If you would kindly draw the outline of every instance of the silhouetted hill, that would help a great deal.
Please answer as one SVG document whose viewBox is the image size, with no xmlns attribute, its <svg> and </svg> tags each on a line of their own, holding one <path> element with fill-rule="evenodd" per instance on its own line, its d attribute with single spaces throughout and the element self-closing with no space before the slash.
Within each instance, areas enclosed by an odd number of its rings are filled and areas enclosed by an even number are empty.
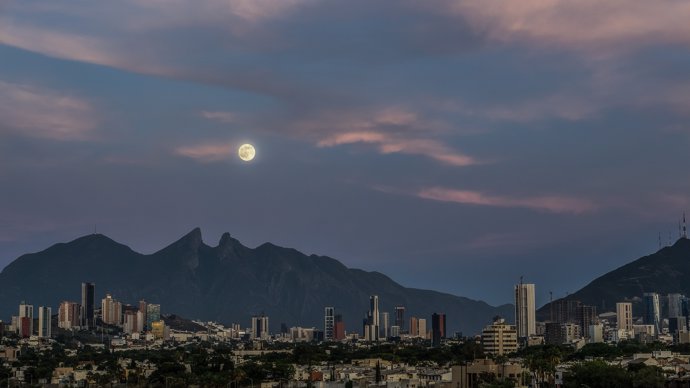
<svg viewBox="0 0 690 388">
<path fill-rule="evenodd" d="M 0 274 L 0 313 L 2 317 L 16 316 L 19 302 L 25 300 L 35 305 L 49 305 L 55 309 L 61 300 L 80 301 L 80 284 L 84 281 L 95 282 L 97 305 L 106 292 L 123 302 L 134 304 L 141 299 L 161 304 L 163 313 L 178 314 L 194 319 L 215 320 L 226 323 L 236 322 L 248 327 L 251 314 L 265 313 L 269 316 L 271 329 L 276 331 L 281 324 L 323 327 L 324 306 L 333 306 L 344 318 L 347 330 L 360 332 L 364 313 L 368 310 L 368 295 L 379 294 L 381 311 L 388 311 L 393 321 L 393 306 L 406 305 L 407 315 L 427 318 L 429 327 L 432 312 L 446 312 L 449 336 L 455 330 L 474 335 L 497 314 L 512 320 L 512 305 L 493 307 L 483 302 L 438 292 L 403 287 L 381 273 L 349 269 L 337 260 L 328 257 L 302 254 L 298 251 L 266 243 L 254 249 L 248 248 L 226 233 L 215 247 L 208 246 L 202 241 L 201 231 L 197 228 L 167 247 L 151 255 L 143 255 L 105 236 L 96 234 L 82 237 L 68 243 L 56 244 L 41 252 L 23 255 L 6 267 Z"/>
<path fill-rule="evenodd" d="M 609 311 L 615 311 L 615 304 L 620 301 L 633 300 L 642 296 L 644 292 L 657 292 L 663 295 L 670 293 L 681 293 L 690 296 L 690 240 L 681 237 L 674 245 L 663 248 L 653 254 L 645 256 L 605 274 L 597 278 L 578 291 L 562 299 L 579 300 L 586 304 L 597 306 L 598 312 Z M 541 308 L 539 312 L 542 317 L 547 318 L 549 309 L 547 304 Z"/>
</svg>

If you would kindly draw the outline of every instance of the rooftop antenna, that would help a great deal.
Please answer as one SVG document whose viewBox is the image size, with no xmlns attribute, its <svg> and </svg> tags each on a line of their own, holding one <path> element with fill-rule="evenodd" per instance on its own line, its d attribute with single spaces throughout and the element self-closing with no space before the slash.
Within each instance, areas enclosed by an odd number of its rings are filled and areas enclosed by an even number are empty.
<svg viewBox="0 0 690 388">
<path fill-rule="evenodd" d="M 553 292 L 551 291 L 549 291 L 550 297 L 550 321 L 553 322 Z"/>
</svg>

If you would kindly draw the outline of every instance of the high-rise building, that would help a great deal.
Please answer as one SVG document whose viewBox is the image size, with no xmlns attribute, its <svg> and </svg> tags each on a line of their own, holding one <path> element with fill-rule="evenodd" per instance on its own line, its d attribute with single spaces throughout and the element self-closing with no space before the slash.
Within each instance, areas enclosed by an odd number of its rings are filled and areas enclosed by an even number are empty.
<svg viewBox="0 0 690 388">
<path fill-rule="evenodd" d="M 148 303 L 146 307 L 146 326 L 145 330 L 152 330 L 152 322 L 156 322 L 161 320 L 160 315 L 161 317 L 161 309 L 160 304 L 152 304 Z"/>
<path fill-rule="evenodd" d="M 426 339 L 428 338 L 427 333 L 427 320 L 423 318 L 419 318 L 421 319 L 418 319 L 418 336 L 422 338 Z"/>
<path fill-rule="evenodd" d="M 381 324 L 382 324 L 380 332 L 381 333 L 381 337 L 385 339 L 389 337 L 390 335 L 390 328 L 389 313 L 387 312 L 382 312 L 381 315 Z"/>
<path fill-rule="evenodd" d="M 137 308 L 126 308 L 124 312 L 123 327 L 123 331 L 128 334 L 137 333 L 141 333 L 144 329 L 144 314 Z"/>
<path fill-rule="evenodd" d="M 64 329 L 72 329 L 77 328 L 81 325 L 80 319 L 80 315 L 81 307 L 78 303 L 69 301 L 64 301 L 60 303 L 58 313 L 58 327 Z"/>
<path fill-rule="evenodd" d="M 335 338 L 335 316 L 333 307 L 325 307 L 324 330 L 324 341 L 333 341 Z"/>
<path fill-rule="evenodd" d="M 409 334 L 411 337 L 415 337 L 419 336 L 419 321 L 417 317 L 410 317 Z"/>
<path fill-rule="evenodd" d="M 147 314 L 147 305 L 148 305 L 146 301 L 142 299 L 142 300 L 139 301 L 138 308 L 139 310 L 142 314 L 142 319 L 141 323 L 143 328 L 142 330 L 146 330 Z"/>
<path fill-rule="evenodd" d="M 346 338 L 345 335 L 345 325 L 341 314 L 336 314 L 334 320 L 334 339 L 338 341 L 344 340 Z"/>
<path fill-rule="evenodd" d="M 95 295 L 95 283 L 83 282 L 81 286 L 81 327 L 87 329 L 91 329 L 95 327 L 94 311 Z"/>
<path fill-rule="evenodd" d="M 51 329 L 52 311 L 51 307 L 47 307 L 39 306 L 38 329 L 38 337 L 43 338 L 50 338 L 52 333 Z"/>
<path fill-rule="evenodd" d="M 581 338 L 580 326 L 574 323 L 564 323 L 550 322 L 545 324 L 545 342 L 549 344 L 561 344 L 570 343 Z"/>
<path fill-rule="evenodd" d="M 626 302 L 620 302 L 616 304 L 617 320 L 617 329 L 619 330 L 632 331 L 633 329 L 632 303 Z"/>
<path fill-rule="evenodd" d="M 552 321 L 559 323 L 573 323 L 577 321 L 576 314 L 577 316 L 577 311 L 581 304 L 580 300 L 564 299 L 560 299 L 555 301 L 551 302 L 550 307 L 550 311 L 553 316 Z"/>
<path fill-rule="evenodd" d="M 270 335 L 269 330 L 269 317 L 262 314 L 261 316 L 253 316 L 251 319 L 251 326 L 252 330 L 251 337 L 253 339 L 269 339 Z"/>
<path fill-rule="evenodd" d="M 403 333 L 405 329 L 405 307 L 403 306 L 396 306 L 395 309 L 395 325 L 399 327 L 399 332 Z"/>
<path fill-rule="evenodd" d="M 525 339 L 536 334 L 536 318 L 535 295 L 535 284 L 529 284 L 521 283 L 515 286 L 515 321 L 519 339 Z"/>
<path fill-rule="evenodd" d="M 484 328 L 482 332 L 482 344 L 485 353 L 492 355 L 505 355 L 516 352 L 518 348 L 517 331 L 515 327 L 506 323 L 504 319 L 500 318 L 495 320 L 492 324 Z"/>
<path fill-rule="evenodd" d="M 18 331 L 20 335 L 25 338 L 31 336 L 34 332 L 33 322 L 34 316 L 34 309 L 33 305 L 26 304 L 23 300 L 19 306 L 19 316 L 18 314 L 19 322 Z"/>
<path fill-rule="evenodd" d="M 432 346 L 437 347 L 441 345 L 441 340 L 446 338 L 446 315 L 442 313 L 443 314 L 432 313 Z"/>
<path fill-rule="evenodd" d="M 644 313 L 643 316 L 644 323 L 650 325 L 654 326 L 654 332 L 657 337 L 660 332 L 660 307 L 659 294 L 652 292 L 649 293 L 644 293 L 643 296 Z"/>
<path fill-rule="evenodd" d="M 675 318 L 679 317 L 684 316 L 683 311 L 683 302 L 685 298 L 683 295 L 677 293 L 668 294 L 668 318 Z"/>
<path fill-rule="evenodd" d="M 576 310 L 576 322 L 580 327 L 580 333 L 582 333 L 585 338 L 589 338 L 589 326 L 596 323 L 597 319 L 596 307 L 587 305 L 580 304 Z"/>
<path fill-rule="evenodd" d="M 365 327 L 365 340 L 370 341 L 378 341 L 380 336 L 380 323 L 379 304 L 379 300 L 377 295 L 371 295 L 370 298 L 370 309 L 367 315 Z"/>
<path fill-rule="evenodd" d="M 118 326 L 122 324 L 122 304 L 111 296 L 110 294 L 106 294 L 106 298 L 102 299 L 101 308 L 102 319 L 103 323 L 110 325 L 118 325 Z"/>
</svg>

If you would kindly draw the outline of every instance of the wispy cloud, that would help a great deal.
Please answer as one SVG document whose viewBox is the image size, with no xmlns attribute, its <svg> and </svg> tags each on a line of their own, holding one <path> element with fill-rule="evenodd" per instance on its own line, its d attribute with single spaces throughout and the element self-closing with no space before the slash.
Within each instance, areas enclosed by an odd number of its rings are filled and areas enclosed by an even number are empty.
<svg viewBox="0 0 690 388">
<path fill-rule="evenodd" d="M 513 197 L 487 194 L 482 192 L 476 191 L 451 189 L 438 187 L 432 187 L 420 190 L 415 194 L 421 198 L 446 202 L 450 202 L 473 205 L 504 207 L 509 207 L 526 208 L 557 213 L 568 213 L 579 214 L 594 211 L 596 208 L 595 204 L 588 200 L 570 197 L 549 195 L 530 197 Z"/>
<path fill-rule="evenodd" d="M 237 121 L 237 114 L 232 112 L 222 111 L 202 111 L 201 116 L 207 119 L 217 121 L 223 123 L 232 123 Z"/>
<path fill-rule="evenodd" d="M 9 132 L 25 136 L 58 140 L 82 140 L 93 137 L 93 131 L 98 123 L 94 110 L 89 102 L 83 99 L 53 90 L 22 84 L 0 81 L 0 131 Z"/>
<path fill-rule="evenodd" d="M 426 120 L 417 113 L 399 107 L 382 109 L 368 114 L 354 114 L 350 113 L 330 115 L 311 122 L 307 125 L 301 124 L 302 129 L 306 129 L 309 136 L 317 136 L 317 147 L 331 147 L 343 145 L 360 143 L 376 145 L 379 152 L 383 154 L 389 154 L 398 153 L 424 156 L 445 164 L 456 166 L 467 166 L 479 163 L 475 159 L 454 150 L 438 140 L 432 138 L 436 132 L 440 132 L 444 128 L 444 124 L 433 120 Z"/>
<path fill-rule="evenodd" d="M 214 162 L 228 159 L 232 156 L 233 144 L 198 144 L 200 145 L 182 146 L 175 149 L 175 153 L 178 155 L 190 158 L 202 162 Z"/>
<path fill-rule="evenodd" d="M 448 9 L 457 13 L 477 29 L 484 31 L 490 38 L 502 41 L 524 41 L 548 44 L 566 45 L 573 48 L 624 48 L 667 43 L 690 43 L 690 24 L 686 22 L 690 16 L 690 2 L 667 0 L 658 1 L 632 0 L 615 0 L 604 2 L 593 0 L 570 1 L 564 0 L 527 0 L 515 2 L 470 1 L 448 2 Z"/>
</svg>

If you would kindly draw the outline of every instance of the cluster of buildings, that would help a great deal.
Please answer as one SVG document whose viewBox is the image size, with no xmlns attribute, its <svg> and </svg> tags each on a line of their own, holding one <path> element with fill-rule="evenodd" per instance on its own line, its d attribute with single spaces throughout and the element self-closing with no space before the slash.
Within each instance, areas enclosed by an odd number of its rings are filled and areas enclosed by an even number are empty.
<svg viewBox="0 0 690 388">
<path fill-rule="evenodd" d="M 660 341 L 668 343 L 690 343 L 690 324 L 688 320 L 690 299 L 680 294 L 674 293 L 663 296 L 653 292 L 644 293 L 641 298 L 616 303 L 616 311 L 597 314 L 597 308 L 572 299 L 563 299 L 551 302 L 548 306 L 549 316 L 548 320 L 536 321 L 535 285 L 521 282 L 515 286 L 515 325 L 510 324 L 500 317 L 496 317 L 495 321 L 482 330 L 481 339 L 486 354 L 506 355 L 517 351 L 520 347 L 542 344 L 571 344 L 578 348 L 587 343 L 616 343 L 623 340 L 634 339 L 644 342 L 653 341 Z M 633 312 L 633 306 L 638 310 L 637 316 Z"/>
<path fill-rule="evenodd" d="M 362 338 L 366 341 L 378 341 L 390 338 L 415 338 L 432 339 L 432 346 L 440 346 L 441 340 L 446 338 L 446 315 L 442 313 L 433 313 L 430 327 L 427 326 L 426 318 L 410 317 L 409 326 L 405 325 L 405 306 L 396 306 L 394 310 L 395 320 L 391 326 L 390 316 L 388 312 L 379 312 L 379 297 L 373 294 L 370 298 L 370 307 L 363 320 L 363 334 Z M 331 307 L 326 307 L 326 330 L 328 330 L 328 312 Z M 333 339 L 338 340 L 335 336 Z"/>
<path fill-rule="evenodd" d="M 273 335 L 269 331 L 269 318 L 263 314 L 251 317 L 251 328 L 245 332 L 239 331 L 239 338 L 244 334 L 250 339 L 299 341 L 328 341 L 326 342 L 353 340 L 362 340 L 368 342 L 374 342 L 392 339 L 424 339 L 431 340 L 433 346 L 440 346 L 442 340 L 447 338 L 446 326 L 446 315 L 442 313 L 433 313 L 430 322 L 426 319 L 413 316 L 407 320 L 405 316 L 406 307 L 402 306 L 395 306 L 393 320 L 388 312 L 382 312 L 379 308 L 379 296 L 371 295 L 369 299 L 369 309 L 363 319 L 361 332 L 347 332 L 342 314 L 338 314 L 335 308 L 330 306 L 324 308 L 324 324 L 323 329 L 312 327 L 288 327 L 282 323 L 280 332 Z"/>
<path fill-rule="evenodd" d="M 57 328 L 71 330 L 94 330 L 98 324 L 120 328 L 126 334 L 149 332 L 153 333 L 161 338 L 167 337 L 167 329 L 161 317 L 159 304 L 151 304 L 142 299 L 137 306 L 122 303 L 114 298 L 111 294 L 107 294 L 101 301 L 100 310 L 95 307 L 95 284 L 86 282 L 81 284 L 81 303 L 73 301 L 64 301 L 59 304 L 57 318 Z M 12 317 L 10 325 L 5 326 L 0 323 L 3 333 L 15 333 L 21 338 L 29 338 L 33 336 L 40 338 L 51 338 L 54 318 L 51 307 L 39 306 L 35 316 L 34 306 L 23 301 L 19 304 L 19 314 Z"/>
</svg>

